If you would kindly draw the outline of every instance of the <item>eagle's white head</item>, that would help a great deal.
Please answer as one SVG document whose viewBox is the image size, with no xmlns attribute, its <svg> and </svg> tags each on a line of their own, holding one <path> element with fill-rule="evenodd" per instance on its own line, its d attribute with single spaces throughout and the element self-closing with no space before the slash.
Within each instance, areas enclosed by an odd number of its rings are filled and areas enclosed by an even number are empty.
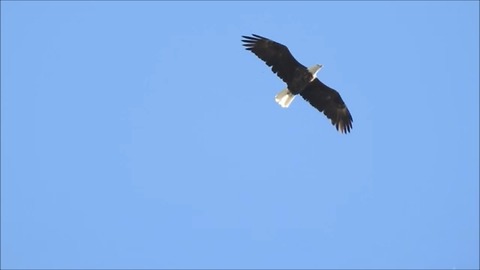
<svg viewBox="0 0 480 270">
<path fill-rule="evenodd" d="M 316 75 L 319 70 L 324 66 L 320 64 L 317 64 L 313 66 L 308 68 L 308 71 L 313 75 L 313 79 L 315 79 L 317 76 Z"/>
</svg>

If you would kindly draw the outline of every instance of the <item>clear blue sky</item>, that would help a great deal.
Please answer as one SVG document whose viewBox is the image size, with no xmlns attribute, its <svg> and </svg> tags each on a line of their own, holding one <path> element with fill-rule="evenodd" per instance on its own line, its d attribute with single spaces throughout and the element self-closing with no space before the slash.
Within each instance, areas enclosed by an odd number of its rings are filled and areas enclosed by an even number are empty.
<svg viewBox="0 0 480 270">
<path fill-rule="evenodd" d="M 479 2 L 466 2 L 180 2 L 1 2 L 1 268 L 358 268 L 479 268 Z M 326 118 L 299 97 L 285 110 L 274 103 L 274 95 L 285 86 L 261 61 L 241 46 L 241 35 L 256 33 L 286 44 L 303 65 L 323 64 L 319 79 L 339 91 L 354 117 L 353 132 L 345 136 L 337 132 Z"/>
</svg>

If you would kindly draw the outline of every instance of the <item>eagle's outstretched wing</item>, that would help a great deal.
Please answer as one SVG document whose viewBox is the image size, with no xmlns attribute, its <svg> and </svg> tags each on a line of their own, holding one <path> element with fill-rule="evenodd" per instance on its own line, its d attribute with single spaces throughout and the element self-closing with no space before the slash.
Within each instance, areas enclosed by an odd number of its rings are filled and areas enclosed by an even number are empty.
<svg viewBox="0 0 480 270">
<path fill-rule="evenodd" d="M 335 90 L 329 87 L 324 84 L 317 78 L 310 83 L 300 94 L 300 95 L 314 107 L 325 114 L 331 121 L 331 122 L 336 128 L 336 129 L 342 133 L 348 133 L 352 129 L 352 125 L 353 119 L 347 107 L 341 97 L 339 93 Z"/>
<path fill-rule="evenodd" d="M 295 69 L 299 67 L 306 69 L 306 67 L 299 63 L 293 56 L 285 45 L 276 42 L 264 37 L 257 35 L 253 34 L 252 36 L 242 36 L 244 39 L 241 41 L 245 43 L 243 45 L 248 50 L 252 51 L 255 55 L 265 62 L 279 78 L 280 77 L 288 86 L 292 80 L 295 73 Z"/>
</svg>

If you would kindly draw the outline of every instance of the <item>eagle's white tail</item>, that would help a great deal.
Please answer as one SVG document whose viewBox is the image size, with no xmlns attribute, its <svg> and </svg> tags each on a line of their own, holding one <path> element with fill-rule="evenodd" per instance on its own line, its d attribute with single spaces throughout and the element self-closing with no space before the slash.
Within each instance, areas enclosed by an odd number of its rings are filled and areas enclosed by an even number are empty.
<svg viewBox="0 0 480 270">
<path fill-rule="evenodd" d="M 275 96 L 275 101 L 283 108 L 288 108 L 290 104 L 291 104 L 295 97 L 289 90 L 290 89 L 286 88 L 281 91 Z"/>
</svg>

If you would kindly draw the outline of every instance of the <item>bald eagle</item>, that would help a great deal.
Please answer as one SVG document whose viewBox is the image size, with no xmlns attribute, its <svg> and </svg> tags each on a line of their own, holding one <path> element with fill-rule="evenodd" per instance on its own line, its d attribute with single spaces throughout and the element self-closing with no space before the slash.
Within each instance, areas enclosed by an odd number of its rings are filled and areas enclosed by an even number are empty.
<svg viewBox="0 0 480 270">
<path fill-rule="evenodd" d="M 273 72 L 287 84 L 287 87 L 278 93 L 275 97 L 275 101 L 283 108 L 288 108 L 298 93 L 315 108 L 326 116 L 340 133 L 348 133 L 352 128 L 353 119 L 347 107 L 338 92 L 321 82 L 317 77 L 317 73 L 323 66 L 318 64 L 308 68 L 299 63 L 293 56 L 285 45 L 276 42 L 264 37 L 254 34 L 251 36 L 243 36 L 242 42 L 246 49 L 252 52 L 269 66 Z"/>
</svg>

